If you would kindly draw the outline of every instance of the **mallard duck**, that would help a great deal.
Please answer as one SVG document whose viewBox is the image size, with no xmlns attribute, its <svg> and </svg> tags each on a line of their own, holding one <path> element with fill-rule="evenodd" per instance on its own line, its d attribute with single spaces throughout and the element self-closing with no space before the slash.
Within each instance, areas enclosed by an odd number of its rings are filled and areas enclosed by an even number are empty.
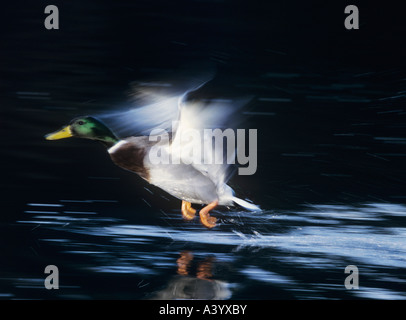
<svg viewBox="0 0 406 320">
<path fill-rule="evenodd" d="M 199 165 L 180 163 L 154 164 L 148 156 L 150 150 L 159 142 L 150 140 L 150 136 L 133 136 L 121 139 L 102 121 L 92 116 L 84 116 L 73 119 L 69 124 L 58 131 L 44 136 L 48 140 L 55 140 L 72 137 L 89 139 L 98 141 L 105 145 L 113 162 L 120 167 L 137 174 L 148 182 L 158 187 L 182 201 L 181 210 L 184 220 L 192 220 L 197 214 L 191 203 L 205 205 L 199 213 L 201 223 L 208 228 L 213 228 L 218 220 L 210 215 L 210 211 L 219 205 L 232 205 L 234 202 L 249 210 L 259 210 L 256 205 L 235 197 L 233 190 L 225 182 L 224 166 L 214 165 Z M 177 132 L 171 141 L 172 145 L 176 139 Z"/>
</svg>

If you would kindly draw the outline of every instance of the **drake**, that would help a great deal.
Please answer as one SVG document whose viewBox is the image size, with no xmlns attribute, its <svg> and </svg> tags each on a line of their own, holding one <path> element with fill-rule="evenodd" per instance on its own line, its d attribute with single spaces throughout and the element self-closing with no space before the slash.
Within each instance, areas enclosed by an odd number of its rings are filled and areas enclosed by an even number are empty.
<svg viewBox="0 0 406 320">
<path fill-rule="evenodd" d="M 91 116 L 84 116 L 73 119 L 69 124 L 58 131 L 45 136 L 46 140 L 57 140 L 72 137 L 83 138 L 98 141 L 105 145 L 113 162 L 120 167 L 137 174 L 148 182 L 158 187 L 182 201 L 181 210 L 184 220 L 192 220 L 196 214 L 196 210 L 192 207 L 192 203 L 205 205 L 199 213 L 201 223 L 209 229 L 215 227 L 217 218 L 210 216 L 210 211 L 219 205 L 230 205 L 234 202 L 249 210 L 259 210 L 256 205 L 235 197 L 232 189 L 226 184 L 221 166 L 215 165 L 208 165 L 200 166 L 182 163 L 155 164 L 150 161 L 148 154 L 152 147 L 158 143 L 156 139 L 152 142 L 149 136 L 132 136 L 121 140 L 100 120 Z"/>
</svg>

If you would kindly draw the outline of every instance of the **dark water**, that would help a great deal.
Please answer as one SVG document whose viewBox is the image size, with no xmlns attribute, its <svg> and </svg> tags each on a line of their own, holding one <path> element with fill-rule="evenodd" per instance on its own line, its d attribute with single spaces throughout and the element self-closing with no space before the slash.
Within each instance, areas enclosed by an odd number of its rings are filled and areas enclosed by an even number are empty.
<svg viewBox="0 0 406 320">
<path fill-rule="evenodd" d="M 45 4 L 6 5 L 3 12 L 20 12 L 6 21 L 1 47 L 1 159 L 2 163 L 0 233 L 0 298 L 7 299 L 406 299 L 406 204 L 405 184 L 406 131 L 404 47 L 400 10 L 382 8 L 379 12 L 370 6 L 360 4 L 364 19 L 357 34 L 343 28 L 343 5 L 313 6 L 301 3 L 271 4 L 218 1 L 167 2 L 151 1 L 82 1 L 75 3 L 54 2 L 60 10 L 60 30 L 47 31 L 43 26 Z M 43 139 L 44 134 L 55 130 L 77 115 L 117 111 L 129 106 L 127 96 L 130 83 L 164 79 L 169 84 L 175 84 L 184 65 L 199 73 L 206 61 L 217 65 L 216 77 L 207 92 L 211 97 L 225 98 L 242 95 L 254 96 L 249 111 L 244 111 L 245 126 L 258 129 L 258 172 L 252 176 L 234 176 L 230 183 L 240 196 L 250 198 L 264 210 L 254 214 L 237 208 L 220 208 L 213 213 L 221 223 L 212 230 L 205 229 L 198 221 L 184 222 L 181 217 L 179 201 L 113 165 L 103 147 L 95 142 L 73 139 L 50 142 Z M 44 289 L 44 269 L 48 264 L 59 267 L 59 290 Z M 359 290 L 347 290 L 344 284 L 348 264 L 359 268 Z"/>
</svg>

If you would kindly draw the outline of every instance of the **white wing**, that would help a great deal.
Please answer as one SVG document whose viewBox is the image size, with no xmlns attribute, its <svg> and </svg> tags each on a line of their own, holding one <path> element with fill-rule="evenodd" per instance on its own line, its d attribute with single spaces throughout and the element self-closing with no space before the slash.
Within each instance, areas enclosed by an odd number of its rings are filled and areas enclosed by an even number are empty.
<svg viewBox="0 0 406 320">
<path fill-rule="evenodd" d="M 236 127 L 239 122 L 240 109 L 250 100 L 248 98 L 242 99 L 194 99 L 188 98 L 191 92 L 187 92 L 179 101 L 180 111 L 180 116 L 175 135 L 172 142 L 171 149 L 172 156 L 176 156 L 180 158 L 182 162 L 190 164 L 203 174 L 209 177 L 215 184 L 219 188 L 223 188 L 225 184 L 231 176 L 233 164 L 235 163 L 236 145 Z"/>
<path fill-rule="evenodd" d="M 120 137 L 124 137 L 142 135 L 149 135 L 152 130 L 160 128 L 168 132 L 172 131 L 172 123 L 179 119 L 179 101 L 185 94 L 207 82 L 213 78 L 215 73 L 212 66 L 202 64 L 200 65 L 184 66 L 174 70 L 164 70 L 163 75 L 159 73 L 155 76 L 151 76 L 146 80 L 131 83 L 129 91 L 129 101 L 120 106 L 116 106 L 116 111 L 97 115 L 99 118 Z"/>
</svg>

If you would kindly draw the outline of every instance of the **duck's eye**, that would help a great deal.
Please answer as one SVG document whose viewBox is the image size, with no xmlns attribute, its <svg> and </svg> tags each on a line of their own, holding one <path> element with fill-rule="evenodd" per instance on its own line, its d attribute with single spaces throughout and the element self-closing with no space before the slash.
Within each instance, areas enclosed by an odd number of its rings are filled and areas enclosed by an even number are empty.
<svg viewBox="0 0 406 320">
<path fill-rule="evenodd" d="M 77 122 L 78 124 L 79 125 L 83 125 L 84 123 L 85 122 L 81 120 Z"/>
</svg>

